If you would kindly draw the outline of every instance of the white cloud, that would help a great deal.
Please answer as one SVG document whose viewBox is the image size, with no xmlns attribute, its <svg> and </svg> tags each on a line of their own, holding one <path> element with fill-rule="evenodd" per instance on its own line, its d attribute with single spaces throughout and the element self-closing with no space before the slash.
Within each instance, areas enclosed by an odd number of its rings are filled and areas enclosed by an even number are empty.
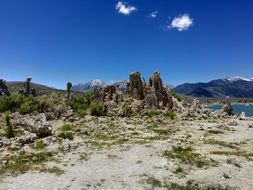
<svg viewBox="0 0 253 190">
<path fill-rule="evenodd" d="M 190 17 L 188 14 L 184 14 L 184 15 L 176 17 L 173 19 L 169 27 L 167 28 L 175 28 L 179 31 L 181 32 L 182 31 L 186 30 L 193 25 L 193 19 L 191 18 Z"/>
<path fill-rule="evenodd" d="M 118 12 L 125 15 L 129 15 L 135 11 L 137 10 L 136 7 L 129 5 L 128 4 L 128 3 L 120 1 L 116 4 L 116 10 L 118 10 Z"/>
<path fill-rule="evenodd" d="M 150 16 L 152 18 L 156 18 L 158 14 L 158 11 L 155 11 L 151 13 Z"/>
</svg>

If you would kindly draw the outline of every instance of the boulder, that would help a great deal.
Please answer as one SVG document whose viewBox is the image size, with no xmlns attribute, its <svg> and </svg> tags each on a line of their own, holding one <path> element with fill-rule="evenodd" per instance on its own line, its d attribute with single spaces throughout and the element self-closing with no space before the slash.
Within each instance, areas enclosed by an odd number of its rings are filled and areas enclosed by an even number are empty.
<svg viewBox="0 0 253 190">
<path fill-rule="evenodd" d="M 26 132 L 26 134 L 21 136 L 22 137 L 18 137 L 16 141 L 16 143 L 17 143 L 23 146 L 23 145 L 32 143 L 37 139 L 37 135 L 33 133 Z"/>
<path fill-rule="evenodd" d="M 48 121 L 47 123 L 46 115 L 43 113 L 33 116 L 32 116 L 28 114 L 23 116 L 16 113 L 13 116 L 13 124 L 18 127 L 19 126 L 23 128 L 23 129 L 32 133 L 34 133 L 38 136 L 37 137 L 41 138 L 49 136 L 52 134 L 52 127 L 50 123 Z"/>
<path fill-rule="evenodd" d="M 245 112 L 243 112 L 239 115 L 239 119 L 242 120 L 246 120 L 246 116 Z"/>
</svg>

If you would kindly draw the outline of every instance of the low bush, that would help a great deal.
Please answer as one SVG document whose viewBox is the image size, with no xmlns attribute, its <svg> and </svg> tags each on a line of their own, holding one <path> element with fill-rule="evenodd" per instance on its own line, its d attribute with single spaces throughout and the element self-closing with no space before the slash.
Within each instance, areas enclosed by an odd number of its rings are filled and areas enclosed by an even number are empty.
<svg viewBox="0 0 253 190">
<path fill-rule="evenodd" d="M 171 93 L 172 97 L 173 97 L 179 101 L 180 103 L 182 100 L 182 99 L 178 94 L 173 91 Z"/>
<path fill-rule="evenodd" d="M 73 140 L 74 138 L 74 133 L 71 131 L 63 131 L 65 132 L 61 132 L 59 135 L 59 137 L 64 138 L 62 139 L 66 139 Z"/>
<path fill-rule="evenodd" d="M 173 112 L 169 111 L 166 112 L 162 115 L 167 118 L 174 119 L 176 116 L 177 115 Z"/>
<path fill-rule="evenodd" d="M 122 116 L 125 117 L 130 117 L 133 113 L 132 108 L 128 105 L 130 104 L 124 103 L 122 107 Z"/>
<path fill-rule="evenodd" d="M 14 137 L 14 133 L 12 123 L 11 123 L 9 115 L 7 115 L 5 119 L 6 121 L 6 125 L 5 136 L 8 138 L 13 138 Z"/>
<path fill-rule="evenodd" d="M 86 115 L 87 111 L 87 110 L 89 107 L 91 103 L 91 98 L 92 94 L 90 91 L 89 93 L 81 94 L 80 94 L 73 96 L 73 98 L 69 100 L 68 104 L 80 117 L 84 117 Z"/>
<path fill-rule="evenodd" d="M 153 109 L 152 109 L 148 111 L 144 114 L 150 117 L 157 116 L 161 114 L 161 112 Z"/>
<path fill-rule="evenodd" d="M 41 140 L 39 140 L 35 142 L 34 147 L 36 149 L 41 149 L 45 148 L 44 142 Z"/>
<path fill-rule="evenodd" d="M 103 114 L 104 107 L 102 103 L 98 101 L 92 101 L 89 108 L 90 110 L 91 115 L 96 116 L 102 116 Z"/>
<path fill-rule="evenodd" d="M 46 96 L 34 97 L 31 96 L 27 97 L 21 94 L 11 94 L 13 95 L 1 97 L 0 100 L 0 112 L 4 112 L 8 111 L 13 112 L 18 111 L 22 114 L 26 114 L 31 113 L 36 111 L 40 113 L 45 111 L 48 108 L 53 105 L 52 102 L 50 102 Z"/>
<path fill-rule="evenodd" d="M 61 131 L 63 131 L 59 134 L 59 138 L 60 137 L 64 139 L 74 140 L 72 139 L 74 139 L 74 133 L 73 131 L 76 126 L 74 125 L 69 124 L 65 124 L 61 127 Z"/>
<path fill-rule="evenodd" d="M 61 127 L 61 131 L 73 131 L 75 127 L 74 125 L 69 124 L 65 124 Z"/>
</svg>

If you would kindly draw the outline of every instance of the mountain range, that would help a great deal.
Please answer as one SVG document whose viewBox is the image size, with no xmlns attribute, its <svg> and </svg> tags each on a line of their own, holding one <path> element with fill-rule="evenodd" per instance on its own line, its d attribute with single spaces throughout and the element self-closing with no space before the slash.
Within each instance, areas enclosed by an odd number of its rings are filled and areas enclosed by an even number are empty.
<svg viewBox="0 0 253 190">
<path fill-rule="evenodd" d="M 102 88 L 107 86 L 108 85 L 114 84 L 119 85 L 119 89 L 122 91 L 125 91 L 127 82 L 126 80 L 119 81 L 117 82 L 107 83 L 98 79 L 94 79 L 96 80 L 92 80 L 85 83 L 80 83 L 76 85 L 72 85 L 74 86 L 70 89 L 73 91 L 80 92 L 86 92 L 92 90 L 96 88 Z"/>
<path fill-rule="evenodd" d="M 199 97 L 208 98 L 224 98 L 225 96 L 229 96 L 237 98 L 253 98 L 253 78 L 248 79 L 241 77 L 227 77 L 229 78 L 218 79 L 205 83 L 202 82 L 198 83 L 185 83 L 177 86 L 172 90 L 179 94 L 187 96 Z M 97 80 L 92 80 L 82 84 L 73 85 L 72 91 L 81 92 L 86 92 L 91 90 L 95 88 L 102 88 L 108 85 L 113 84 L 118 84 L 121 91 L 125 91 L 127 82 L 127 80 L 124 80 L 116 82 L 107 83 L 103 81 L 96 79 Z M 6 82 L 11 91 L 13 92 L 23 88 L 23 82 L 15 81 L 17 82 Z M 57 89 L 48 87 L 44 85 L 36 84 L 32 83 L 31 86 L 37 89 L 42 92 L 58 91 Z"/>
<path fill-rule="evenodd" d="M 229 77 L 227 78 L 220 79 L 209 81 L 211 82 L 203 83 L 187 83 L 180 85 L 176 86 L 173 90 L 177 93 L 182 94 L 188 96 L 200 97 L 215 98 L 222 98 L 226 96 L 229 96 L 237 98 L 253 98 L 253 78 L 247 79 L 248 78 L 238 77 Z"/>
</svg>

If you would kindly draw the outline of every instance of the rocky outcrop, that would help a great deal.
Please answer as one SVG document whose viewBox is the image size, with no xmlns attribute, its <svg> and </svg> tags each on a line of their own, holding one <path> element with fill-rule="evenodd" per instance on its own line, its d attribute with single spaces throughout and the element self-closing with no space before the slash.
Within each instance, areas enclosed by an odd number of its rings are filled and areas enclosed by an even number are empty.
<svg viewBox="0 0 253 190">
<path fill-rule="evenodd" d="M 229 116 L 233 115 L 233 109 L 231 103 L 230 97 L 228 96 L 227 96 L 225 101 L 225 105 L 224 105 L 222 110 L 223 112 L 224 113 Z"/>
<path fill-rule="evenodd" d="M 155 93 L 157 101 L 157 107 L 166 107 L 170 109 L 172 109 L 173 105 L 172 97 L 170 92 L 169 88 L 165 88 L 163 85 L 162 80 L 160 77 L 160 73 L 158 72 L 154 72 L 152 76 L 150 77 L 149 82 L 149 86 L 152 90 L 152 87 L 154 92 L 155 90 Z"/>
<path fill-rule="evenodd" d="M 145 89 L 145 106 L 147 109 L 154 108 L 158 107 L 159 105 L 158 100 L 157 98 L 155 89 L 149 86 L 146 86 Z"/>
<path fill-rule="evenodd" d="M 165 108 L 165 107 L 170 109 L 173 107 L 173 103 L 170 91 L 169 89 L 164 87 L 162 81 L 160 77 L 160 73 L 158 72 L 154 72 L 152 76 L 151 76 L 149 80 L 149 84 L 146 84 L 145 79 L 141 80 L 141 76 L 139 72 L 134 72 L 130 74 L 129 81 L 127 85 L 127 94 L 134 99 L 139 100 L 144 100 L 144 107 L 149 108 Z"/>
<path fill-rule="evenodd" d="M 134 72 L 130 74 L 129 81 L 127 84 L 126 91 L 128 95 L 135 99 L 139 100 L 143 100 L 144 98 L 144 90 L 143 83 L 141 79 L 141 74 L 138 72 Z"/>
<path fill-rule="evenodd" d="M 122 97 L 122 93 L 119 89 L 119 85 L 109 85 L 107 86 L 101 90 L 99 90 L 98 99 L 102 101 L 111 101 L 111 100 L 115 102 L 117 104 L 118 104 L 123 101 Z"/>
<path fill-rule="evenodd" d="M 48 121 L 47 123 L 46 115 L 43 113 L 34 116 L 28 115 L 21 115 L 18 113 L 14 113 L 13 115 L 12 113 L 13 123 L 17 128 L 20 128 L 26 131 L 28 131 L 36 134 L 38 138 L 41 138 L 49 136 L 52 134 L 52 127 L 50 123 Z"/>
</svg>

